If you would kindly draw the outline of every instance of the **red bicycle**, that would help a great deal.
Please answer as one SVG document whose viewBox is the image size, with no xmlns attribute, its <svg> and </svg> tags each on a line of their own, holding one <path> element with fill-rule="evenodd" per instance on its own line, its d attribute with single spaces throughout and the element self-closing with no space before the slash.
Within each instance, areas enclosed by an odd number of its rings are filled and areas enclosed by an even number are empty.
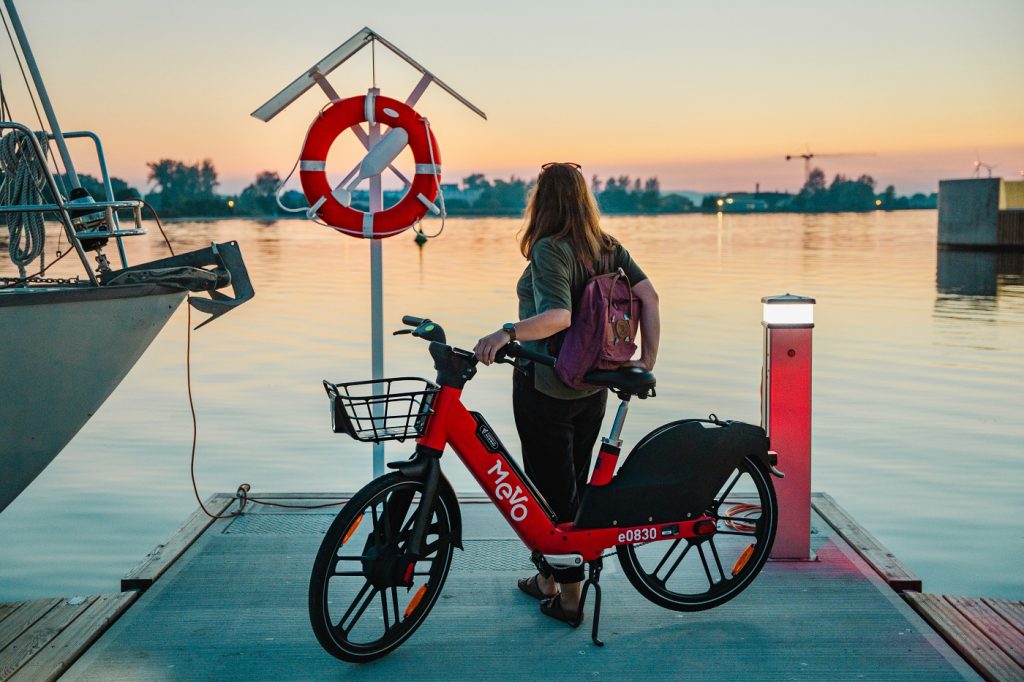
<svg viewBox="0 0 1024 682">
<path fill-rule="evenodd" d="M 589 373 L 587 383 L 608 387 L 621 399 L 609 436 L 602 439 L 597 461 L 575 519 L 557 519 L 480 413 L 468 411 L 461 401 L 462 388 L 476 374 L 477 362 L 473 352 L 447 345 L 443 328 L 430 320 L 406 316 L 402 323 L 415 328 L 398 330 L 426 340 L 437 371 L 436 382 L 411 377 L 324 385 L 332 402 L 333 430 L 369 442 L 417 438 L 416 450 L 409 460 L 387 464 L 395 471 L 370 482 L 344 506 L 326 533 L 314 563 L 309 590 L 310 619 L 318 641 L 330 654 L 349 662 L 367 662 L 393 651 L 414 633 L 439 598 L 456 548 L 462 548 L 460 512 L 457 497 L 439 465 L 446 446 L 450 445 L 528 548 L 538 568 L 588 566 L 579 609 L 581 614 L 590 588 L 594 593 L 593 641 L 599 646 L 600 576 L 604 553 L 613 547 L 627 578 L 644 597 L 661 606 L 683 612 L 715 608 L 736 596 L 752 582 L 769 556 L 777 525 L 777 501 L 769 473 L 781 477 L 764 431 L 757 426 L 715 418 L 678 420 L 657 428 L 638 442 L 615 474 L 621 443 L 619 437 L 631 398 L 655 396 L 655 376 L 637 367 Z M 555 359 L 511 343 L 498 354 L 498 361 L 513 364 L 512 357 L 552 364 Z M 364 617 L 370 609 L 381 616 Z"/>
</svg>

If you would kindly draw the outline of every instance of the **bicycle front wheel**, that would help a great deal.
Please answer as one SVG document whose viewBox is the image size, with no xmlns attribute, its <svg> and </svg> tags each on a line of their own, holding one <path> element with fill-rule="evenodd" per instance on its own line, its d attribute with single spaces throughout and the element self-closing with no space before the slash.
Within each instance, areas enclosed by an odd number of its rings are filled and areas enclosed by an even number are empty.
<svg viewBox="0 0 1024 682">
<path fill-rule="evenodd" d="M 424 482 L 393 473 L 374 480 L 355 495 L 342 509 L 327 532 L 315 560 L 309 587 L 309 612 L 314 633 L 325 650 L 340 659 L 351 662 L 367 662 L 385 655 L 399 646 L 414 633 L 436 602 L 449 570 L 453 553 L 452 514 L 443 495 L 437 496 L 423 542 L 423 552 L 413 563 L 409 545 L 415 520 L 421 504 Z"/>
<path fill-rule="evenodd" d="M 649 600 L 663 607 L 680 611 L 696 611 L 716 607 L 735 597 L 752 582 L 768 558 L 776 532 L 778 510 L 775 493 L 767 470 L 748 456 L 732 474 L 705 513 L 716 521 L 717 527 L 713 535 L 633 545 L 619 545 L 616 549 L 623 571 L 635 588 Z"/>
</svg>

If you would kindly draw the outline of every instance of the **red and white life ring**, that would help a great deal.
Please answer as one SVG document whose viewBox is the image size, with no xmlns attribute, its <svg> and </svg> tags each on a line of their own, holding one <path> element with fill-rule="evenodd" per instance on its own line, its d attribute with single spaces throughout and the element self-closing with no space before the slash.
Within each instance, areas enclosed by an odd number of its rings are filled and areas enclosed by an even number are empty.
<svg viewBox="0 0 1024 682">
<path fill-rule="evenodd" d="M 365 213 L 340 203 L 326 176 L 325 163 L 330 148 L 339 135 L 349 128 L 368 120 L 366 96 L 353 97 L 333 102 L 318 117 L 309 128 L 300 156 L 300 181 L 306 198 L 319 218 L 339 231 L 352 236 L 377 239 L 393 236 L 408 229 L 424 216 L 438 195 L 441 169 L 441 161 L 436 140 L 425 120 L 406 104 L 384 96 L 371 96 L 374 120 L 392 128 L 403 128 L 408 135 L 408 144 L 415 161 L 415 175 L 411 185 L 399 202 L 387 209 L 374 213 Z"/>
</svg>

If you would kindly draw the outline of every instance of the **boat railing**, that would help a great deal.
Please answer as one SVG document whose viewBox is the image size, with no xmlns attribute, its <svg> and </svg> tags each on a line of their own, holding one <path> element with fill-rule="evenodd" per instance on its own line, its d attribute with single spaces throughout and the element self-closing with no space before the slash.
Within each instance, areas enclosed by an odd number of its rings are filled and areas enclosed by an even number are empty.
<svg viewBox="0 0 1024 682">
<path fill-rule="evenodd" d="M 99 281 L 82 244 L 83 240 L 107 239 L 112 238 L 116 240 L 122 267 L 127 268 L 128 262 L 122 239 L 126 237 L 146 234 L 141 215 L 143 202 L 139 200 L 115 200 L 101 142 L 95 133 L 88 131 L 75 131 L 62 134 L 64 138 L 89 138 L 94 143 L 105 195 L 104 200 L 85 203 L 67 200 L 62 194 L 58 180 L 45 160 L 46 156 L 35 133 L 24 124 L 8 121 L 0 121 L 0 130 L 16 130 L 23 134 L 29 142 L 38 162 L 44 173 L 44 179 L 55 201 L 50 203 L 19 205 L 0 205 L 0 214 L 43 212 L 55 213 L 63 226 L 66 236 L 75 249 L 91 282 L 98 285 Z M 134 226 L 126 229 L 121 227 L 118 211 L 131 211 Z M 52 133 L 47 133 L 48 139 L 56 139 Z"/>
</svg>

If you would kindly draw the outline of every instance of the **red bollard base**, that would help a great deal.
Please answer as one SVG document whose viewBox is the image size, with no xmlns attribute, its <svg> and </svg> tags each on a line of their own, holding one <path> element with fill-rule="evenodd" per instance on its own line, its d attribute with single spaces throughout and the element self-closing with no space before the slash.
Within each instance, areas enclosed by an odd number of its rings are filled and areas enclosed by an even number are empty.
<svg viewBox="0 0 1024 682">
<path fill-rule="evenodd" d="M 802 327 L 766 327 L 766 347 L 764 397 L 765 423 L 768 431 L 772 449 L 778 453 L 778 468 L 786 477 L 774 480 L 779 506 L 779 525 L 770 558 L 777 560 L 811 560 L 810 542 L 811 488 L 811 355 L 812 326 Z"/>
</svg>

